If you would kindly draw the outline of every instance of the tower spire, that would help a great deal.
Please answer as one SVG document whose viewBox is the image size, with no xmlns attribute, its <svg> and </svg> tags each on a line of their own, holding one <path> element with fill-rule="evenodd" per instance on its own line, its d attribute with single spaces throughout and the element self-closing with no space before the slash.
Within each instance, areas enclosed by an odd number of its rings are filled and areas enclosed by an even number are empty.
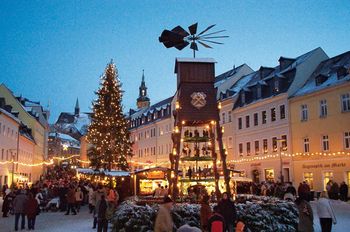
<svg viewBox="0 0 350 232">
<path fill-rule="evenodd" d="M 139 97 L 137 99 L 137 107 L 139 108 L 148 107 L 150 104 L 150 100 L 147 95 L 147 88 L 145 83 L 144 68 L 142 71 L 142 77 L 141 84 L 139 88 Z"/>
<path fill-rule="evenodd" d="M 75 115 L 79 115 L 80 114 L 80 110 L 78 98 L 76 100 L 75 109 L 74 113 L 75 111 Z"/>
</svg>

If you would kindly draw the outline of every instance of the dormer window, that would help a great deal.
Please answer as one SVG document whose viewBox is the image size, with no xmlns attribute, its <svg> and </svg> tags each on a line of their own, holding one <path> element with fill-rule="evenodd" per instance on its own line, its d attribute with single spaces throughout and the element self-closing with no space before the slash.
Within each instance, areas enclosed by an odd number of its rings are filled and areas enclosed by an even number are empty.
<svg viewBox="0 0 350 232">
<path fill-rule="evenodd" d="M 328 78 L 326 75 L 321 74 L 319 75 L 315 78 L 316 87 L 317 86 L 318 86 L 324 83 Z"/>
<path fill-rule="evenodd" d="M 337 78 L 338 80 L 342 79 L 348 74 L 349 74 L 350 69 L 348 70 L 344 67 L 339 67 L 337 70 Z"/>
<path fill-rule="evenodd" d="M 257 86 L 257 99 L 260 99 L 262 95 L 261 92 L 262 94 L 262 87 L 259 83 Z"/>
</svg>

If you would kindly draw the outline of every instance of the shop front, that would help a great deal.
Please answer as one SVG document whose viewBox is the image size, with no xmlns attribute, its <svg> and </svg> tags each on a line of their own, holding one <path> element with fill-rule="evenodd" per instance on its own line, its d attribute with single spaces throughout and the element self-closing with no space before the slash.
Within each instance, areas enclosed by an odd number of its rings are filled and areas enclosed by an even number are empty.
<svg viewBox="0 0 350 232">
<path fill-rule="evenodd" d="M 251 178 L 254 183 L 269 182 L 279 182 L 283 179 L 284 182 L 293 182 L 291 159 L 283 158 L 282 163 L 279 159 L 263 160 L 259 160 L 255 161 L 238 163 L 235 167 L 245 173 L 246 173 L 246 177 Z M 282 178 L 281 177 L 281 167 L 282 169 Z"/>
<path fill-rule="evenodd" d="M 308 160 L 302 159 L 296 160 L 293 162 L 295 177 L 295 185 L 298 186 L 300 182 L 306 181 L 310 186 L 310 188 L 316 192 L 320 192 L 326 190 L 327 183 L 331 180 L 339 184 L 344 181 L 348 186 L 350 182 L 350 161 L 348 157 L 344 158 L 335 158 L 331 159 L 327 157 L 326 159 Z"/>
<path fill-rule="evenodd" d="M 134 187 L 136 190 L 136 195 L 143 196 L 153 196 L 154 193 L 156 189 L 159 185 L 165 189 L 169 186 L 168 179 L 169 178 L 171 174 L 171 170 L 169 168 L 159 167 L 155 167 L 153 168 L 143 169 L 135 171 L 134 174 L 136 179 L 134 179 Z"/>
</svg>

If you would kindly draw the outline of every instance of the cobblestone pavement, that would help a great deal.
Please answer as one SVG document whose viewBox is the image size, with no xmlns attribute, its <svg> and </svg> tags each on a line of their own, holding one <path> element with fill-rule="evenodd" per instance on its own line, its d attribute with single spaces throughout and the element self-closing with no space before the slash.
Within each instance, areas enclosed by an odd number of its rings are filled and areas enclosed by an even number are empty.
<svg viewBox="0 0 350 232">
<path fill-rule="evenodd" d="M 87 206 L 83 206 L 80 212 L 76 215 L 64 215 L 65 212 L 43 212 L 38 215 L 36 219 L 35 227 L 34 231 L 43 232 L 93 232 L 97 230 L 92 229 L 92 214 L 89 214 Z M 11 215 L 7 218 L 3 218 L 1 212 L 0 223 L 0 232 L 10 232 L 14 231 L 14 215 Z M 2 198 L 0 204 L 0 210 L 2 205 Z M 26 225 L 26 230 L 21 231 L 27 231 L 27 223 Z"/>
</svg>

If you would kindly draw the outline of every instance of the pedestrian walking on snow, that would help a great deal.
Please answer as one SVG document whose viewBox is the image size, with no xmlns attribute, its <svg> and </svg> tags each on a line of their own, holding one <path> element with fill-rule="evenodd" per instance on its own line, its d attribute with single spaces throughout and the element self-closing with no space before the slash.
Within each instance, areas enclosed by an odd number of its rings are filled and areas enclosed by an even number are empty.
<svg viewBox="0 0 350 232">
<path fill-rule="evenodd" d="M 97 220 L 97 232 L 107 232 L 108 224 L 108 222 L 106 216 L 107 206 L 107 202 L 104 195 L 102 195 L 98 205 Z"/>
<path fill-rule="evenodd" d="M 83 193 L 80 188 L 79 186 L 76 190 L 75 195 L 76 205 L 76 209 L 78 213 L 80 211 L 80 207 L 82 203 L 83 199 Z"/>
<path fill-rule="evenodd" d="M 75 191 L 73 186 L 72 185 L 68 191 L 66 199 L 67 197 L 67 201 L 68 205 L 67 211 L 65 215 L 69 215 L 70 214 L 70 210 L 72 210 L 72 214 L 75 215 L 76 215 L 75 205 L 76 203 Z"/>
<path fill-rule="evenodd" d="M 299 213 L 299 217 L 298 232 L 312 232 L 314 231 L 313 226 L 313 213 L 312 209 L 310 205 L 307 201 L 302 198 L 299 197 L 295 202 L 297 206 Z"/>
<path fill-rule="evenodd" d="M 36 199 L 34 198 L 32 193 L 29 193 L 28 199 L 25 205 L 25 213 L 27 217 L 28 225 L 28 230 L 34 230 L 35 226 L 36 217 L 38 212 L 38 204 Z"/>
<path fill-rule="evenodd" d="M 25 205 L 27 202 L 27 197 L 25 194 L 25 190 L 19 190 L 19 192 L 17 196 L 15 198 L 13 203 L 13 207 L 15 215 L 15 231 L 18 231 L 18 223 L 21 216 L 21 229 L 25 229 Z"/>
<path fill-rule="evenodd" d="M 336 224 L 337 222 L 334 212 L 331 202 L 327 197 L 327 193 L 324 191 L 323 191 L 320 196 L 320 198 L 317 202 L 317 213 L 320 219 L 321 229 L 322 227 L 322 232 L 331 232 L 332 228 L 332 224 Z"/>
<path fill-rule="evenodd" d="M 225 221 L 225 231 L 233 232 L 236 221 L 237 214 L 236 212 L 236 208 L 234 202 L 228 197 L 228 193 L 226 192 L 224 192 L 221 200 L 218 204 L 220 214 L 224 217 Z"/>
</svg>

